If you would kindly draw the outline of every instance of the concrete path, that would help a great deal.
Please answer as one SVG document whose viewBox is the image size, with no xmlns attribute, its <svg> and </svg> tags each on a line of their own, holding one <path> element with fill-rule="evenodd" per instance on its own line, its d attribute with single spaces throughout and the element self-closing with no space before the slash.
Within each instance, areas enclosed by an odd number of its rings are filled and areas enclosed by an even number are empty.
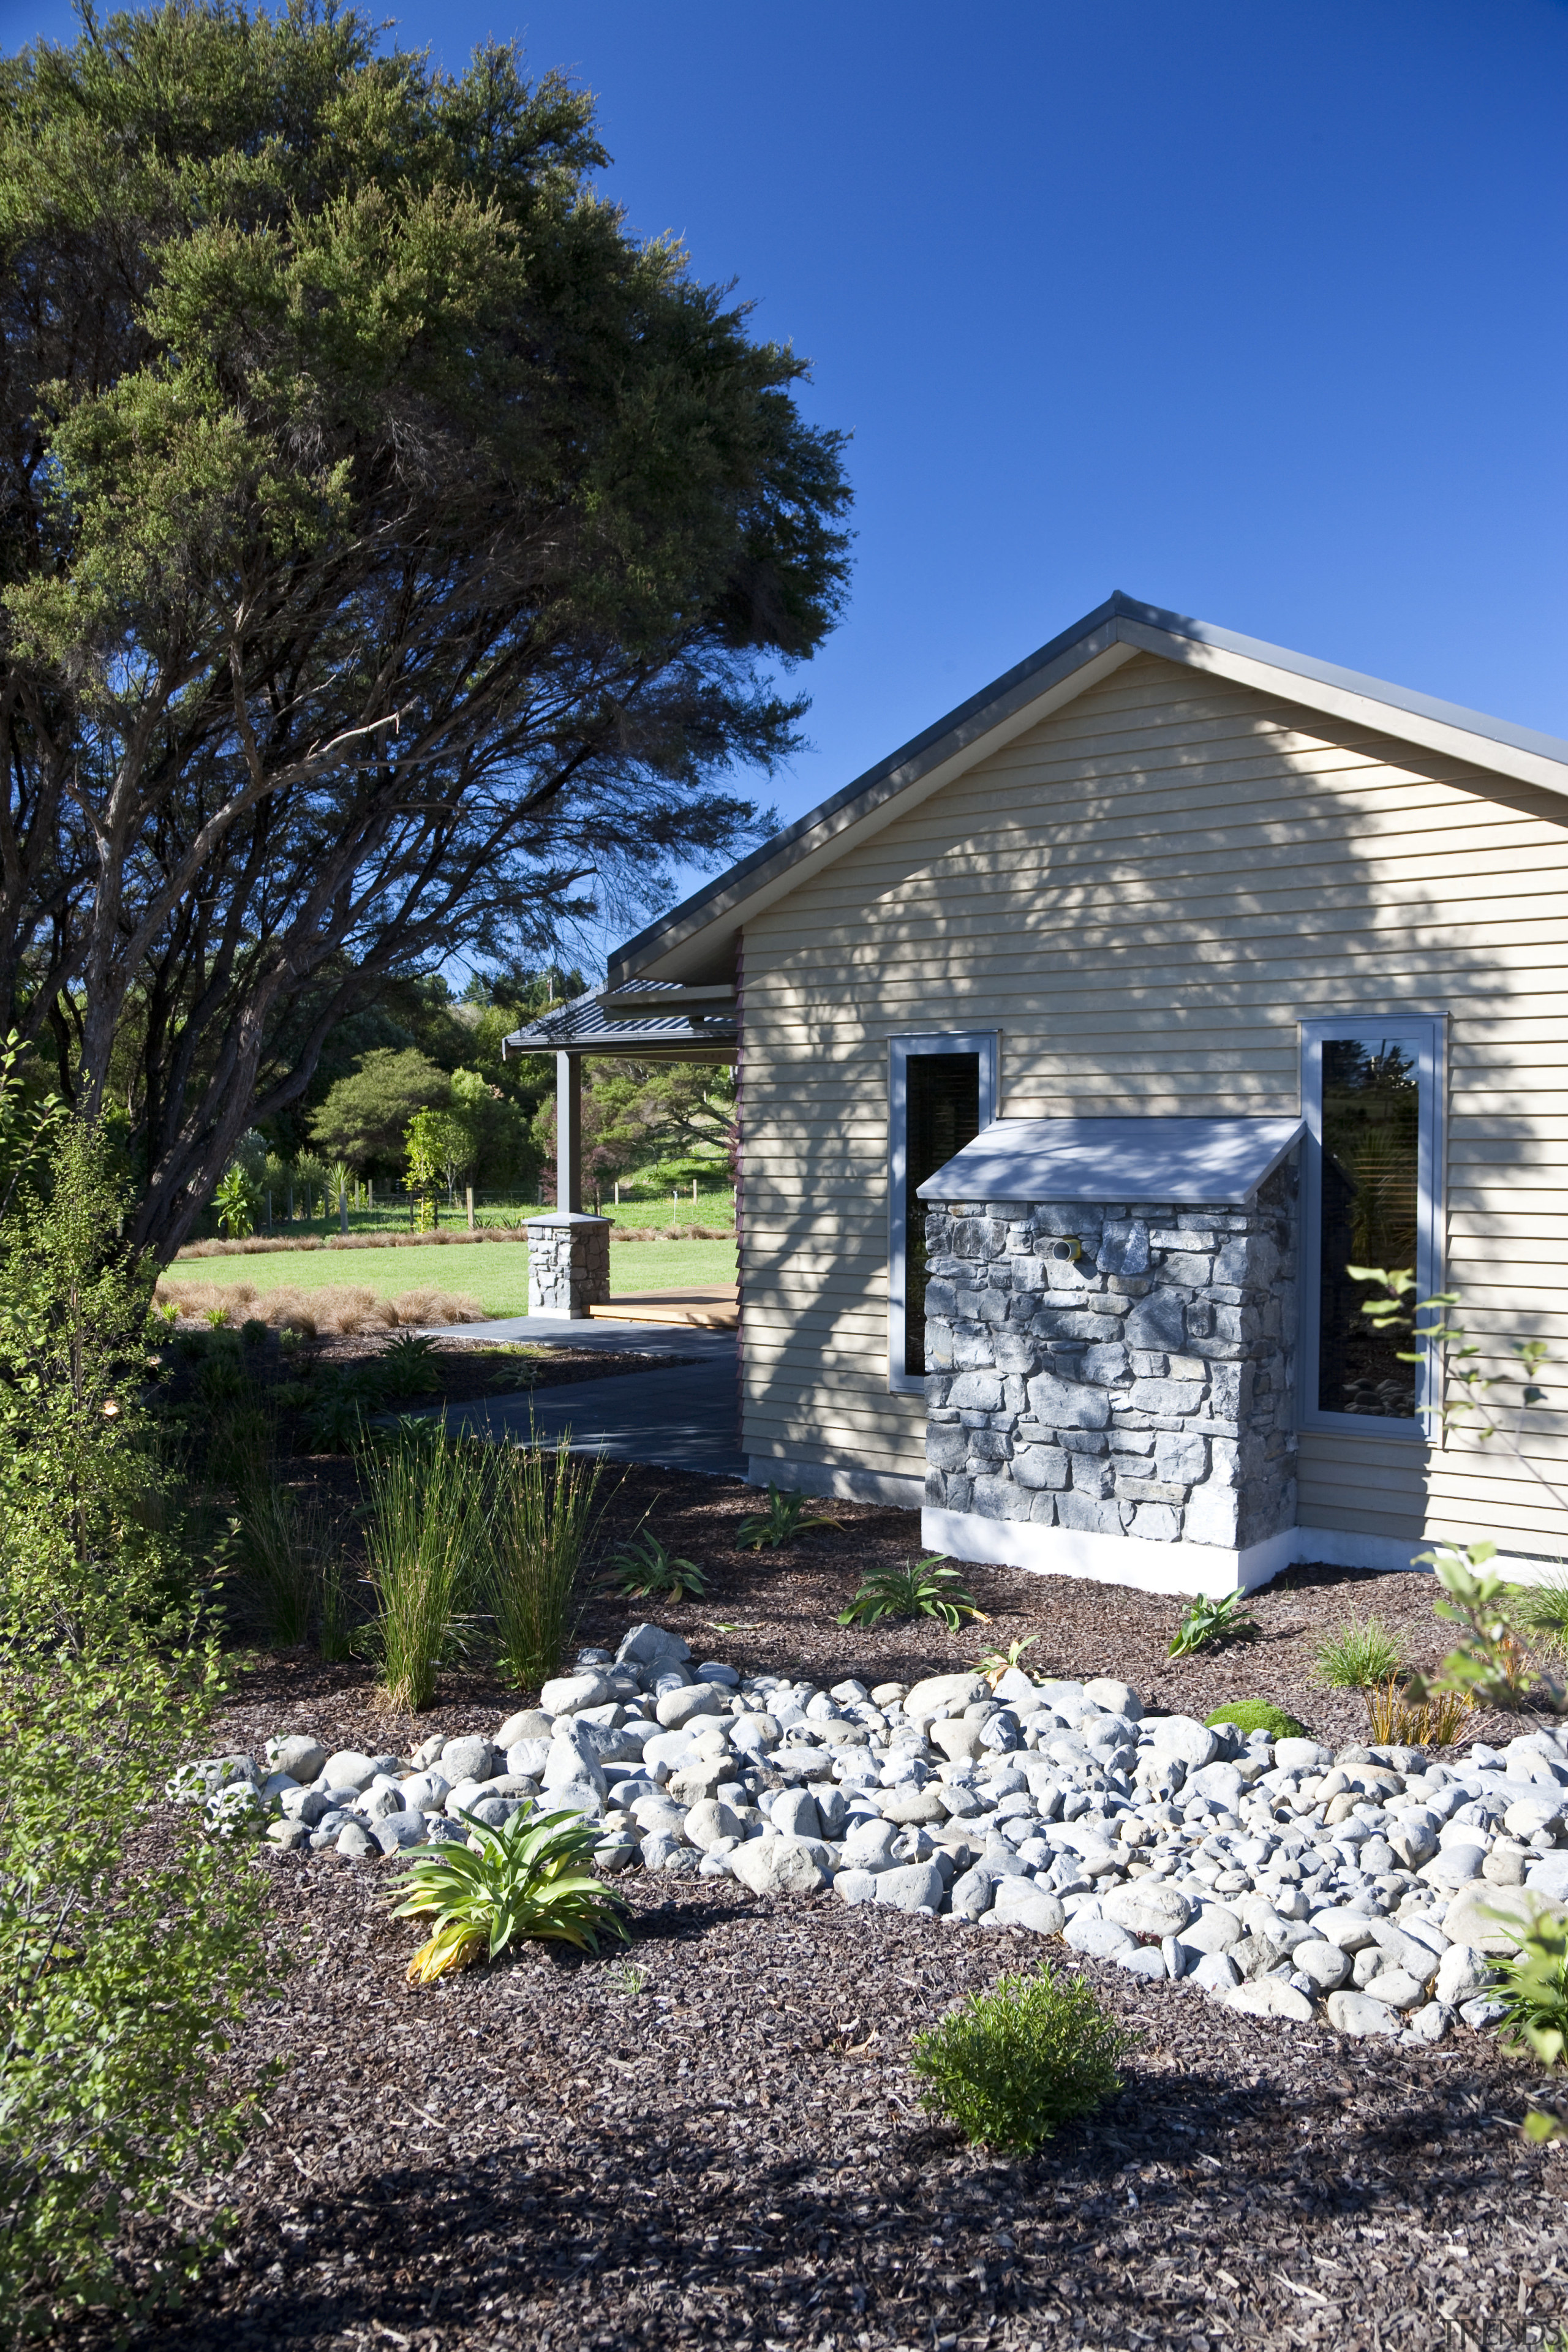
<svg viewBox="0 0 1568 2352">
<path fill-rule="evenodd" d="M 536 1316 L 451 1327 L 433 1334 L 456 1339 L 561 1344 L 606 1353 L 678 1354 L 689 1360 L 679 1366 L 614 1376 L 448 1408 L 447 1418 L 481 1434 L 556 1443 L 566 1431 L 573 1452 L 595 1452 L 610 1459 L 744 1479 L 748 1466 L 739 1446 L 737 1342 L 733 1333 Z"/>
</svg>

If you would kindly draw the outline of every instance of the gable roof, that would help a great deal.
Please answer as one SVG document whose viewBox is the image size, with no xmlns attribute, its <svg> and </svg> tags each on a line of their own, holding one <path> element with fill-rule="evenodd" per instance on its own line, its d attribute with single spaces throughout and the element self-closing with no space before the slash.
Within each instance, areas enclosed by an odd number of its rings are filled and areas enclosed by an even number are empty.
<svg viewBox="0 0 1568 2352">
<path fill-rule="evenodd" d="M 1513 779 L 1568 795 L 1568 742 L 1132 600 L 1119 593 L 610 954 L 607 975 L 612 988 L 637 977 L 680 980 L 729 977 L 739 928 L 773 901 L 995 750 L 1144 652 L 1211 673 Z"/>
</svg>

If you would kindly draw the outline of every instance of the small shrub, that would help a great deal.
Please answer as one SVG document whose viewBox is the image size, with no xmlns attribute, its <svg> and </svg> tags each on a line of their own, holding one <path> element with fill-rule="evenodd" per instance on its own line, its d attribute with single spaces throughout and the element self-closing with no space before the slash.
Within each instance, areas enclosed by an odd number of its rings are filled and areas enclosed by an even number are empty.
<svg viewBox="0 0 1568 2352">
<path fill-rule="evenodd" d="M 807 1511 L 808 1497 L 799 1491 L 784 1491 L 770 1481 L 766 1511 L 743 1520 L 735 1538 L 740 1549 L 780 1549 L 808 1530 L 822 1528 L 841 1531 L 839 1522 Z"/>
<path fill-rule="evenodd" d="M 629 1941 L 620 1900 L 584 1866 L 598 1838 L 598 1830 L 571 1812 L 538 1815 L 531 1800 L 495 1830 L 470 1820 L 470 1846 L 449 1845 L 415 1854 L 405 1864 L 407 1891 L 393 1916 L 435 1918 L 434 1931 L 410 1961 L 408 1979 L 426 1985 L 484 1958 L 493 1960 L 516 1942 L 531 1939 L 560 1941 L 593 1953 L 605 1932 Z"/>
<path fill-rule="evenodd" d="M 679 1600 L 705 1595 L 705 1580 L 702 1570 L 690 1559 L 670 1554 L 662 1541 L 649 1530 L 638 1530 L 612 1562 L 608 1580 L 614 1589 L 629 1597 Z"/>
<path fill-rule="evenodd" d="M 1256 1700 L 1245 1700 L 1218 1708 L 1204 1719 L 1206 1728 L 1230 1725 L 1244 1735 L 1261 1730 L 1272 1740 L 1310 1736 L 1304 1726 L 1286 1712 L 1266 1702 Z"/>
<path fill-rule="evenodd" d="M 1168 1648 L 1169 1656 L 1187 1655 L 1205 1647 L 1218 1647 L 1234 1639 L 1249 1638 L 1258 1631 L 1257 1622 L 1243 1607 L 1247 1596 L 1238 1591 L 1220 1599 L 1200 1596 L 1188 1602 L 1180 1618 L 1177 1631 Z"/>
<path fill-rule="evenodd" d="M 266 1322 L 251 1315 L 241 1324 L 239 1336 L 242 1346 L 252 1347 L 259 1345 L 268 1336 L 268 1327 Z"/>
<path fill-rule="evenodd" d="M 211 1306 L 205 1309 L 205 1320 L 213 1328 L 223 1328 L 230 1323 L 230 1310 L 226 1303 Z"/>
<path fill-rule="evenodd" d="M 533 1687 L 556 1672 L 575 1624 L 584 1558 L 599 1509 L 600 1458 L 572 1454 L 567 1432 L 552 1453 L 536 1445 L 499 1450 L 493 1467 L 489 1512 L 489 1599 L 497 1627 L 500 1672 L 519 1688 Z"/>
<path fill-rule="evenodd" d="M 321 1386 L 310 1417 L 306 1435 L 307 1449 L 313 1454 L 338 1454 L 354 1452 L 368 1441 L 367 1417 L 380 1410 L 384 1400 L 373 1372 L 351 1371 L 338 1373 Z"/>
<path fill-rule="evenodd" d="M 991 1991 L 975 1995 L 915 2040 L 911 2066 L 930 2087 L 921 2093 L 922 2105 L 952 2120 L 971 2142 L 1006 2153 L 1028 2153 L 1053 2136 L 1058 2126 L 1090 2112 L 1122 2087 L 1116 2069 L 1130 2039 L 1101 2005 L 1086 1979 L 1043 1964 L 1034 1974 L 1004 1974 Z"/>
<path fill-rule="evenodd" d="M 938 1554 L 901 1568 L 887 1567 L 877 1570 L 865 1579 L 848 1607 L 836 1620 L 843 1625 L 873 1623 L 885 1617 L 912 1618 L 922 1615 L 936 1618 L 956 1632 L 966 1618 L 984 1619 L 984 1613 L 960 1580 L 960 1572 Z"/>
<path fill-rule="evenodd" d="M 1315 1653 L 1315 1670 L 1319 1678 L 1330 1688 L 1364 1690 L 1389 1681 L 1398 1672 L 1401 1662 L 1397 1643 L 1379 1617 L 1372 1615 L 1363 1619 L 1348 1621 L 1318 1643 Z"/>
<path fill-rule="evenodd" d="M 376 1360 L 376 1370 L 384 1394 L 396 1400 L 437 1392 L 441 1387 L 440 1351 L 435 1340 L 426 1335 L 405 1330 L 387 1342 Z"/>
</svg>

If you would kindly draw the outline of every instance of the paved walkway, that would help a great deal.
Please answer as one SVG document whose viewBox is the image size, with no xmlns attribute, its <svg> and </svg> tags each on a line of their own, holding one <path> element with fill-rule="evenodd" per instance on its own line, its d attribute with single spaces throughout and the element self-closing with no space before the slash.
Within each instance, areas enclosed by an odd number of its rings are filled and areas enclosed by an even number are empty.
<svg viewBox="0 0 1568 2352">
<path fill-rule="evenodd" d="M 678 1353 L 689 1361 L 643 1374 L 628 1373 L 448 1408 L 447 1418 L 481 1433 L 555 1443 L 568 1431 L 573 1452 L 592 1452 L 616 1460 L 744 1479 L 748 1466 L 739 1444 L 737 1342 L 733 1333 L 536 1316 L 451 1327 L 434 1335 L 468 1340 L 563 1344 L 601 1353 Z"/>
</svg>

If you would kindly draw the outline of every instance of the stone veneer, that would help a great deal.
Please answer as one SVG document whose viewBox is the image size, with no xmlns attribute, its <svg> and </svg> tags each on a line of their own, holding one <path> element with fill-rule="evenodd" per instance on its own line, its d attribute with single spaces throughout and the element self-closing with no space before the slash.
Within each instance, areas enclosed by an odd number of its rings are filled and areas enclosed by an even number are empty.
<svg viewBox="0 0 1568 2352">
<path fill-rule="evenodd" d="M 613 1220 L 580 1213 L 557 1213 L 526 1219 L 529 1240 L 529 1312 L 585 1318 L 591 1306 L 607 1303 L 610 1297 L 609 1239 Z"/>
<path fill-rule="evenodd" d="M 944 1204 L 927 1219 L 927 1508 L 1072 1532 L 1245 1551 L 1296 1524 L 1293 1356 L 1295 1317 L 1295 1173 L 1280 1169 L 1248 1206 L 992 1202 Z"/>
</svg>

